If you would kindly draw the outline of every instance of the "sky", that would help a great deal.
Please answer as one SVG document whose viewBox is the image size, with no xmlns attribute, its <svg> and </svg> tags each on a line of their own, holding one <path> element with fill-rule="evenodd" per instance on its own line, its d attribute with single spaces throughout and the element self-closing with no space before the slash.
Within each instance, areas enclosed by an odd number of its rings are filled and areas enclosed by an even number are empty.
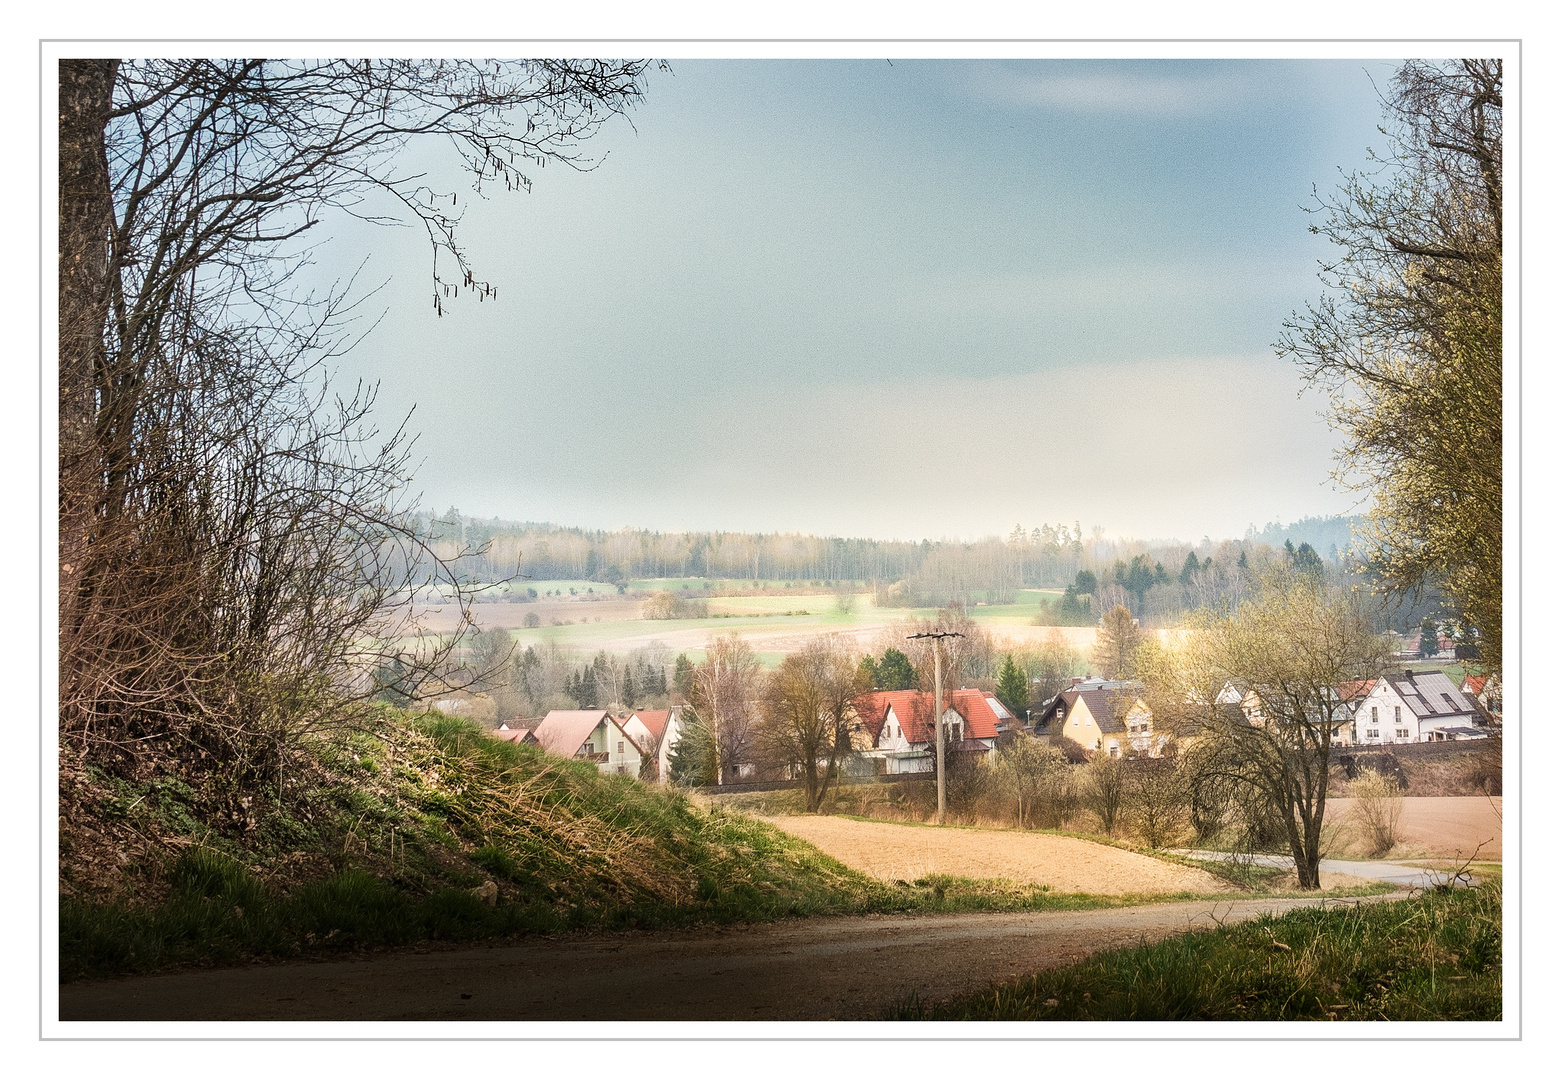
<svg viewBox="0 0 1561 1080">
<path fill-rule="evenodd" d="M 1359 496 L 1330 482 L 1336 438 L 1322 415 L 1326 404 L 1273 349 L 1285 318 L 1321 294 L 1316 262 L 1330 254 L 1302 207 L 1383 146 L 1377 87 L 1387 88 L 1394 65 L 1368 61 L 765 61 L 680 61 L 648 78 L 644 100 L 585 144 L 595 168 L 537 170 L 532 190 L 469 201 L 461 232 L 477 273 L 498 287 L 498 302 L 456 301 L 441 318 L 432 312 L 428 243 L 418 232 L 337 221 L 315 269 L 380 287 L 364 307 L 383 316 L 340 365 L 337 379 L 379 382 L 379 415 L 388 425 L 413 406 L 418 488 L 431 509 L 597 528 L 716 529 L 913 539 L 981 536 L 1058 521 L 1140 538 L 1240 537 L 1249 524 L 1359 510 Z M 429 152 L 414 163 L 440 182 L 454 176 L 448 161 Z"/>
</svg>

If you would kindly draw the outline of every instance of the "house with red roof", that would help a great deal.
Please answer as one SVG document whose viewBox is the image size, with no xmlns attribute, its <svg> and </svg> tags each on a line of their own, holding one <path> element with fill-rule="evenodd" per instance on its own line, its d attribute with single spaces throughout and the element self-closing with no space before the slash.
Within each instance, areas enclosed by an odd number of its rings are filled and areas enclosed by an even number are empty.
<svg viewBox="0 0 1561 1080">
<path fill-rule="evenodd" d="M 527 745 L 540 745 L 534 734 L 536 726 L 542 721 L 534 719 L 530 720 L 516 719 L 515 721 L 502 723 L 494 733 L 495 737 L 511 742 Z"/>
<path fill-rule="evenodd" d="M 629 735 L 620 722 L 605 710 L 555 710 L 548 713 L 532 734 L 538 743 L 546 752 L 562 757 L 594 762 L 602 773 L 638 776 L 643 755 L 640 745 Z"/>
<path fill-rule="evenodd" d="M 656 759 L 656 777 L 658 782 L 667 783 L 670 777 L 670 757 L 681 735 L 682 723 L 677 706 L 669 709 L 655 710 L 639 709 L 623 721 L 624 730 L 639 743 L 643 753 Z"/>
<path fill-rule="evenodd" d="M 867 754 L 884 762 L 884 771 L 890 775 L 934 772 L 936 752 L 936 730 L 932 723 L 933 694 L 921 691 L 874 691 L 857 698 L 856 713 L 870 744 Z M 946 753 L 986 754 L 991 751 L 1002 731 L 1015 724 L 1015 717 L 992 695 L 979 689 L 946 690 L 942 715 Z"/>
<path fill-rule="evenodd" d="M 1483 713 L 1487 723 L 1498 725 L 1501 723 L 1501 692 L 1499 676 L 1477 676 L 1469 675 L 1464 678 L 1460 689 Z"/>
</svg>

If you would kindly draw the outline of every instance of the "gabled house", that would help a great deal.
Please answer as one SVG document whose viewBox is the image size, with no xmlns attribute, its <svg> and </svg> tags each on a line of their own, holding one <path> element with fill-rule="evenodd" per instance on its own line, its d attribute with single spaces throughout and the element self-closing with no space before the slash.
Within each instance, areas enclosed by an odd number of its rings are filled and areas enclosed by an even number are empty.
<svg viewBox="0 0 1561 1080">
<path fill-rule="evenodd" d="M 1156 731 L 1152 712 L 1131 683 L 1100 680 L 1078 680 L 1071 689 L 1060 692 L 1034 713 L 1036 734 L 1054 739 L 1067 738 L 1088 750 L 1101 751 L 1112 757 L 1122 757 L 1132 753 L 1142 756 L 1160 757 L 1170 739 L 1170 732 Z"/>
<path fill-rule="evenodd" d="M 1484 718 L 1488 724 L 1501 725 L 1501 695 L 1500 678 L 1493 676 L 1465 676 L 1460 689 L 1475 705 L 1483 714 Z"/>
<path fill-rule="evenodd" d="M 657 782 L 666 783 L 670 777 L 670 760 L 672 752 L 680 738 L 682 725 L 678 707 L 661 710 L 636 710 L 624 723 L 624 728 L 640 745 L 644 753 L 655 758 Z"/>
<path fill-rule="evenodd" d="M 920 691 L 876 691 L 861 696 L 856 702 L 856 713 L 871 747 L 866 753 L 883 761 L 888 774 L 929 773 L 935 770 L 936 730 L 932 725 L 933 694 Z M 1013 725 L 1014 717 L 994 696 L 979 690 L 964 689 L 946 692 L 942 717 L 946 753 L 986 754 L 996 745 L 1000 724 Z"/>
<path fill-rule="evenodd" d="M 544 750 L 557 756 L 594 762 L 602 773 L 638 776 L 643 754 L 640 747 L 617 720 L 604 710 L 555 710 L 548 713 L 532 734 Z"/>
<path fill-rule="evenodd" d="M 540 745 L 534 734 L 536 726 L 541 722 L 538 720 L 518 720 L 502 723 L 494 733 L 495 737 L 508 741 L 526 745 Z"/>
<path fill-rule="evenodd" d="M 1365 745 L 1474 739 L 1487 738 L 1489 734 L 1475 705 L 1442 671 L 1417 672 L 1406 670 L 1382 678 L 1340 687 L 1340 695 L 1350 709 L 1353 720 L 1350 743 Z"/>
</svg>

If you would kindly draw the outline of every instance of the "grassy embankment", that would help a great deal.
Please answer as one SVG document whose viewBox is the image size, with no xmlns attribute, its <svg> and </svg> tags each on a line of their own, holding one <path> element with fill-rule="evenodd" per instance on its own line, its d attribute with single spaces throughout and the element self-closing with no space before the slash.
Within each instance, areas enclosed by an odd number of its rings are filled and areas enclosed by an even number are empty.
<svg viewBox="0 0 1561 1080">
<path fill-rule="evenodd" d="M 1412 900 L 1297 910 L 1229 927 L 1182 935 L 1157 944 L 1103 953 L 1082 962 L 934 1004 L 910 999 L 889 1013 L 889 1019 L 992 1020 L 1499 1020 L 1501 1015 L 1501 886 L 1483 885 L 1477 888 L 1430 892 Z"/>
<path fill-rule="evenodd" d="M 374 729 L 312 745 L 312 766 L 288 785 L 287 798 L 239 824 L 216 812 L 203 792 L 168 776 L 134 784 L 86 771 L 62 799 L 61 979 L 147 971 L 188 963 L 235 963 L 249 959 L 571 930 L 613 930 L 764 921 L 787 917 L 884 912 L 1068 910 L 1190 898 L 1183 895 L 1112 897 L 1056 893 L 1043 886 L 936 876 L 891 886 L 851 870 L 807 843 L 735 811 L 700 805 L 680 794 L 491 738 L 467 721 L 433 715 L 418 720 L 388 711 Z M 474 892 L 488 880 L 498 889 L 491 906 Z"/>
</svg>

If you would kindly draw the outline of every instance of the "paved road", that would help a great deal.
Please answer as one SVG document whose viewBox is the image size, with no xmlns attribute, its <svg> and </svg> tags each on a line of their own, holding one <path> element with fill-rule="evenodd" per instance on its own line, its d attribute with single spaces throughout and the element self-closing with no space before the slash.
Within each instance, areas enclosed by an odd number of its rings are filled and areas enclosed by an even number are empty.
<svg viewBox="0 0 1561 1080">
<path fill-rule="evenodd" d="M 1440 883 L 1446 876 L 1431 870 L 1384 861 L 1360 861 L 1324 859 L 1319 862 L 1320 872 L 1344 874 L 1391 883 L 1403 889 L 1429 887 Z M 1294 859 L 1289 855 L 1252 855 L 1250 860 L 1257 865 L 1294 869 Z M 1195 859 L 1223 862 L 1229 858 L 1227 853 L 1193 850 L 1177 850 L 1176 854 Z"/>
<path fill-rule="evenodd" d="M 636 1020 L 871 1019 L 912 992 L 934 1000 L 1082 958 L 1090 953 L 1184 931 L 1327 901 L 1238 899 L 1218 902 L 1172 903 L 1091 911 L 798 920 L 751 927 L 680 932 L 540 938 L 490 947 L 402 951 L 361 958 L 204 970 L 63 985 L 60 992 L 60 1020 Z"/>
</svg>

